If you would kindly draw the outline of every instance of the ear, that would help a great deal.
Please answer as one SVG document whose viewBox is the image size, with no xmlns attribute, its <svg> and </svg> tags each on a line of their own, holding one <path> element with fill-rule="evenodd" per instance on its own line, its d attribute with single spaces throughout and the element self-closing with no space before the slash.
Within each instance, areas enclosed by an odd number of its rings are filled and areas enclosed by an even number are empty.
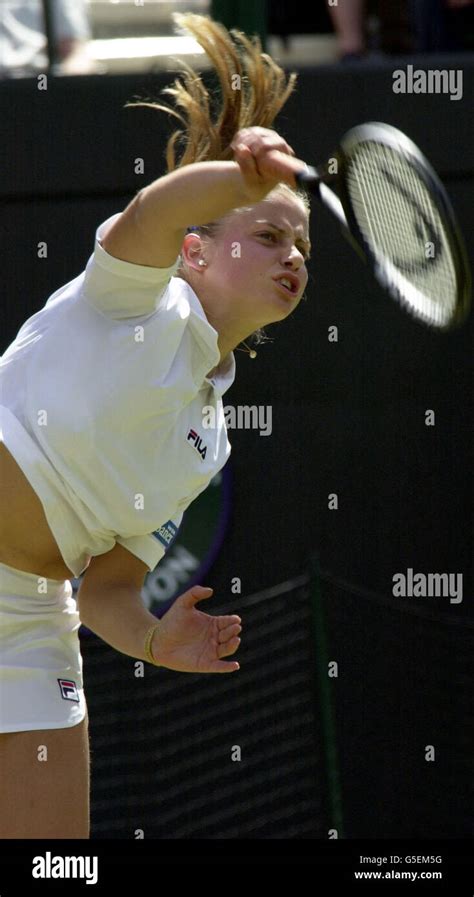
<svg viewBox="0 0 474 897">
<path fill-rule="evenodd" d="M 205 267 L 204 265 L 200 265 L 199 262 L 205 258 L 205 249 L 203 239 L 197 234 L 193 233 L 189 233 L 185 235 L 182 245 L 181 252 L 183 261 L 187 266 L 187 267 L 202 273 Z"/>
</svg>

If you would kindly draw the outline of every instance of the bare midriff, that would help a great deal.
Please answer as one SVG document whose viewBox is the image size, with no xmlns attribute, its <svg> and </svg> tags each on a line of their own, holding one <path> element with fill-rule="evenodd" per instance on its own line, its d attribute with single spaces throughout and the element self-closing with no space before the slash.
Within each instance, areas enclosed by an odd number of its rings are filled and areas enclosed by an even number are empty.
<svg viewBox="0 0 474 897">
<path fill-rule="evenodd" d="M 57 580 L 72 579 L 74 575 L 65 564 L 46 518 L 42 503 L 21 469 L 4 444 L 0 442 L 0 562 L 19 570 Z"/>
</svg>

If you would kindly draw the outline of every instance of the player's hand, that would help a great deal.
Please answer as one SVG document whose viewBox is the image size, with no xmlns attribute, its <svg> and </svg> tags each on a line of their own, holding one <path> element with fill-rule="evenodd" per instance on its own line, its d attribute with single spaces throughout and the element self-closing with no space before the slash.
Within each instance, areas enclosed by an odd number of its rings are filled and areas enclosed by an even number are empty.
<svg viewBox="0 0 474 897">
<path fill-rule="evenodd" d="M 248 201 L 255 203 L 261 201 L 281 180 L 295 189 L 297 185 L 294 174 L 306 169 L 305 163 L 295 158 L 294 150 L 289 145 L 278 133 L 270 129 L 259 127 L 251 127 L 239 130 L 230 145 L 234 153 L 234 160 L 239 164 Z"/>
<path fill-rule="evenodd" d="M 214 589 L 196 585 L 180 596 L 163 616 L 153 638 L 152 653 L 157 664 L 170 669 L 181 672 L 212 673 L 228 673 L 240 669 L 237 661 L 225 661 L 221 658 L 234 654 L 240 644 L 241 619 L 238 615 L 224 616 L 211 616 L 196 609 L 196 603 L 211 597 Z"/>
</svg>

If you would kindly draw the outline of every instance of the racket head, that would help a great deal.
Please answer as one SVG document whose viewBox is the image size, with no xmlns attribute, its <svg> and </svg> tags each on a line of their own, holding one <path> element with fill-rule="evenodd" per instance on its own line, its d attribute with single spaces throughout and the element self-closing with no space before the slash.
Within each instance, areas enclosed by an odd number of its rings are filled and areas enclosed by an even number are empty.
<svg viewBox="0 0 474 897">
<path fill-rule="evenodd" d="M 433 328 L 445 330 L 458 326 L 465 320 L 470 306 L 471 277 L 462 235 L 446 191 L 432 167 L 416 145 L 402 132 L 392 126 L 379 122 L 368 122 L 346 132 L 337 151 L 338 169 L 337 188 L 352 239 L 361 250 L 379 283 L 415 317 Z"/>
</svg>

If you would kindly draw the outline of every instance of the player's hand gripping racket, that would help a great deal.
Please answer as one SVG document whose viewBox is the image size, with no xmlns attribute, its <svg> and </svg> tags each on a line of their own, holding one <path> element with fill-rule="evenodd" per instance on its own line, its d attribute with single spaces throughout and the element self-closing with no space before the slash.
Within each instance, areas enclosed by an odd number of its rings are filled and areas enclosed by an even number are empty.
<svg viewBox="0 0 474 897">
<path fill-rule="evenodd" d="M 298 184 L 318 196 L 324 204 L 341 222 L 352 244 L 368 263 L 381 286 L 408 309 L 414 316 L 435 328 L 448 329 L 461 323 L 466 317 L 470 303 L 471 278 L 462 236 L 446 192 L 435 172 L 414 143 L 400 131 L 386 124 L 373 122 L 361 125 L 348 131 L 326 165 L 300 172 L 295 176 Z"/>
</svg>

